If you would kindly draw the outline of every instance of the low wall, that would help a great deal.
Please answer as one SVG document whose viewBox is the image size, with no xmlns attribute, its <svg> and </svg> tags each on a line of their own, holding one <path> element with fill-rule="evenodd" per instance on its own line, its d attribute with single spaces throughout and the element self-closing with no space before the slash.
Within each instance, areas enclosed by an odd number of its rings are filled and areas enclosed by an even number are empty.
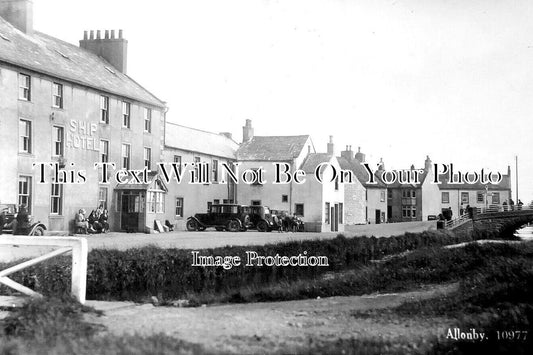
<svg viewBox="0 0 533 355">
<path fill-rule="evenodd" d="M 436 230 L 436 221 L 416 221 L 412 222 L 391 223 L 379 224 L 351 225 L 344 225 L 345 232 L 343 234 L 348 237 L 353 236 L 365 236 L 388 237 L 397 235 L 401 235 L 407 232 L 417 233 L 429 230 Z"/>
</svg>

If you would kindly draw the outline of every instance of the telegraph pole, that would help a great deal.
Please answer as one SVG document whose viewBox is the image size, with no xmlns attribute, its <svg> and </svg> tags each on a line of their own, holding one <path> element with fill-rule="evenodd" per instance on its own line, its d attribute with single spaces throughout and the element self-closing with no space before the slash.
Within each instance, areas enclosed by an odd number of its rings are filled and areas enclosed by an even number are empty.
<svg viewBox="0 0 533 355">
<path fill-rule="evenodd" d="M 515 155 L 515 166 L 516 184 L 516 202 L 518 205 L 518 155 Z"/>
</svg>

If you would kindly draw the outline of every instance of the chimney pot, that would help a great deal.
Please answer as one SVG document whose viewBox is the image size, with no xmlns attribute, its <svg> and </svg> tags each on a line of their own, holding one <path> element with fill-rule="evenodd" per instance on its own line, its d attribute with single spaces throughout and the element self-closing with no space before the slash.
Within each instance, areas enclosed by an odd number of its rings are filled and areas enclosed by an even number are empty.
<svg viewBox="0 0 533 355">
<path fill-rule="evenodd" d="M 102 40 L 102 34 L 100 30 L 96 30 L 96 40 L 94 34 L 95 31 L 91 30 L 89 39 L 87 41 L 84 34 L 84 39 L 79 42 L 80 47 L 94 54 L 103 58 L 119 71 L 126 74 L 127 70 L 127 49 L 128 43 L 126 39 L 117 40 L 110 40 L 110 31 L 111 33 L 111 38 L 114 39 L 115 35 L 114 30 L 105 30 L 104 34 L 105 38 Z"/>
<path fill-rule="evenodd" d="M 118 36 L 119 39 L 122 39 L 123 37 L 123 30 L 121 29 L 119 29 Z"/>
<path fill-rule="evenodd" d="M 84 38 L 82 39 L 87 40 L 88 38 L 88 31 L 84 31 Z"/>
</svg>

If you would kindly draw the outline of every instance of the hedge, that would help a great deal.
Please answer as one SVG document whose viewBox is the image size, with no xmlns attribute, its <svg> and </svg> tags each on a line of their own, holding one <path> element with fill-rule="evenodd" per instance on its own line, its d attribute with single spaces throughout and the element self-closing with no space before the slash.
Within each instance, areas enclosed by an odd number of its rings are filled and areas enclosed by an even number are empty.
<svg viewBox="0 0 533 355">
<path fill-rule="evenodd" d="M 448 245 L 472 240 L 468 234 L 458 236 L 446 231 L 427 231 L 420 233 L 410 233 L 389 238 L 361 237 L 347 238 L 341 235 L 332 240 L 311 240 L 255 246 L 237 246 L 198 250 L 201 255 L 240 256 L 242 260 L 246 261 L 246 251 L 254 251 L 263 256 L 291 256 L 306 252 L 310 256 L 328 256 L 329 266 L 325 267 L 295 266 L 273 266 L 251 267 L 239 266 L 226 270 L 221 267 L 193 267 L 191 250 L 179 249 L 163 249 L 151 246 L 131 249 L 125 251 L 96 249 L 88 254 L 87 299 L 124 300 L 141 300 L 153 295 L 167 299 L 181 299 L 196 293 L 215 293 L 224 292 L 247 285 L 262 285 L 313 278 L 326 272 L 346 270 L 368 264 L 372 260 L 388 255 L 421 248 Z M 15 280 L 39 292 L 49 295 L 57 295 L 70 290 L 70 257 L 64 256 L 24 270 L 14 275 Z M 10 292 L 4 287 L 0 289 L 2 293 Z"/>
</svg>

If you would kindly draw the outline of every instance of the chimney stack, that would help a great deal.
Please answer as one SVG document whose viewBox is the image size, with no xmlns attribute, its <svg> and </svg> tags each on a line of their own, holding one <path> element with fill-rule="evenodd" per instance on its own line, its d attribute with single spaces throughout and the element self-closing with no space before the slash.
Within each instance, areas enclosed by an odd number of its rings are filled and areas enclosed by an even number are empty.
<svg viewBox="0 0 533 355">
<path fill-rule="evenodd" d="M 105 38 L 101 38 L 101 30 L 96 30 L 96 39 L 94 36 L 94 31 L 91 29 L 88 40 L 86 35 L 87 31 L 84 32 L 84 38 L 80 42 L 80 47 L 93 53 L 103 58 L 119 71 L 126 74 L 127 70 L 127 40 L 122 38 L 122 30 L 119 30 L 119 37 L 115 38 L 115 30 L 105 30 Z M 1 1 L 7 1 L 5 0 L 0 0 Z"/>
<path fill-rule="evenodd" d="M 431 168 L 432 162 L 428 155 L 425 161 L 424 169 L 426 172 L 430 170 Z"/>
<path fill-rule="evenodd" d="M 385 166 L 382 158 L 380 158 L 379 167 L 378 166 L 378 171 L 383 171 L 385 170 Z"/>
<path fill-rule="evenodd" d="M 33 34 L 33 0 L 0 0 L 0 16 L 10 23 L 16 28 L 26 34 L 31 35 Z"/>
<path fill-rule="evenodd" d="M 243 126 L 243 143 L 250 141 L 253 138 L 254 134 L 254 130 L 252 126 L 252 122 L 251 119 L 246 119 L 245 126 Z"/>
<path fill-rule="evenodd" d="M 356 158 L 359 162 L 364 163 L 366 159 L 365 153 L 364 155 L 361 151 L 361 149 L 362 148 L 358 147 L 358 151 L 355 155 L 355 160 Z"/>
<path fill-rule="evenodd" d="M 333 137 L 331 134 L 329 137 L 329 143 L 327 145 L 327 154 L 329 155 L 333 155 L 334 153 L 334 148 Z"/>
<path fill-rule="evenodd" d="M 345 151 L 341 151 L 341 156 L 350 162 L 354 159 L 354 155 L 352 149 L 350 148 L 352 147 L 347 145 Z"/>
</svg>

